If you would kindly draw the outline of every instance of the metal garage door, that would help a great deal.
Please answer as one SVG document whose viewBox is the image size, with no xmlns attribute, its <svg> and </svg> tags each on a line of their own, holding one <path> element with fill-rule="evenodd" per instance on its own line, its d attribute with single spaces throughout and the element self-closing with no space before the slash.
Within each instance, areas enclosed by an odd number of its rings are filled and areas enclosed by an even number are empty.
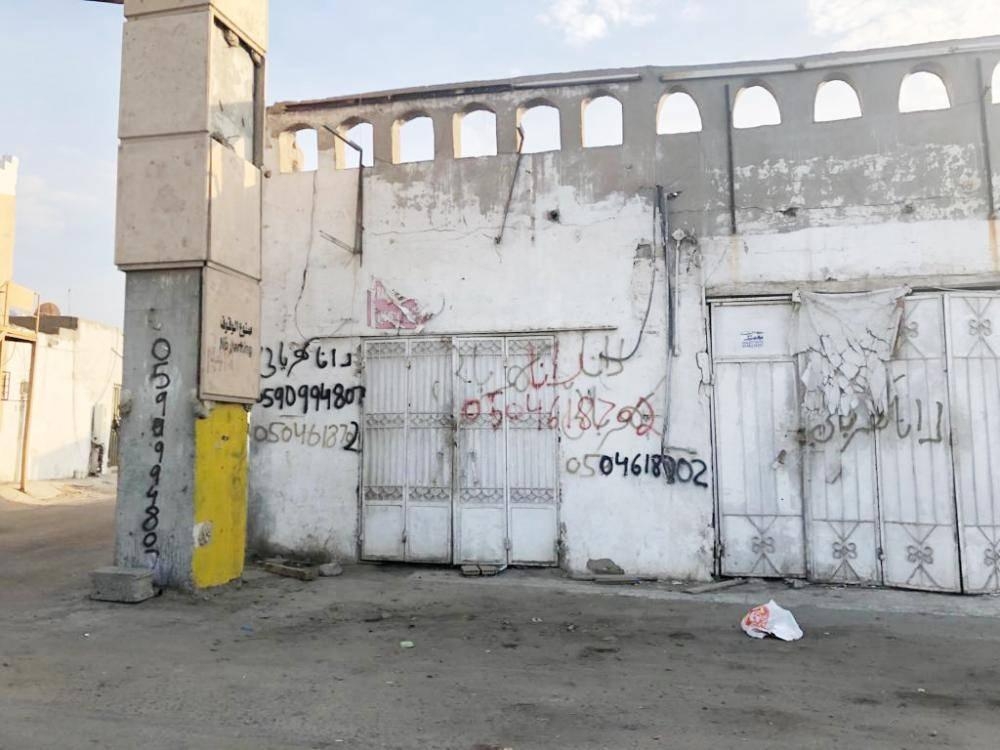
<svg viewBox="0 0 1000 750">
<path fill-rule="evenodd" d="M 553 387 L 545 373 L 553 373 L 554 344 L 551 338 L 472 337 L 375 341 L 365 344 L 366 397 L 364 423 L 362 494 L 362 558 L 422 562 L 556 564 L 558 556 L 557 477 L 558 448 Z"/>
</svg>

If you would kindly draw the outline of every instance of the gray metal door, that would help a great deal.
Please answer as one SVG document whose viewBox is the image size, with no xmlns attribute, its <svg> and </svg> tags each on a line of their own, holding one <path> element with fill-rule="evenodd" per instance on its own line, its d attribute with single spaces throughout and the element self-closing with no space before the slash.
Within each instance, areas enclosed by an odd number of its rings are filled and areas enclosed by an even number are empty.
<svg viewBox="0 0 1000 750">
<path fill-rule="evenodd" d="M 952 428 L 953 432 L 955 482 L 960 520 L 964 587 L 966 592 L 1000 592 L 1000 423 L 1000 299 L 996 293 L 953 293 L 947 295 Z"/>
<path fill-rule="evenodd" d="M 774 577 L 805 575 L 796 367 L 789 352 L 791 308 L 786 302 L 767 303 L 728 303 L 712 306 L 712 333 L 715 388 L 715 432 L 718 468 L 718 510 L 722 548 L 721 569 L 723 574 Z"/>
<path fill-rule="evenodd" d="M 453 409 L 452 349 L 449 339 L 416 339 L 403 341 L 373 341 L 365 344 L 365 369 L 366 399 L 364 419 L 361 538 L 363 559 L 432 562 L 450 562 L 451 556 L 452 457 Z"/>
</svg>

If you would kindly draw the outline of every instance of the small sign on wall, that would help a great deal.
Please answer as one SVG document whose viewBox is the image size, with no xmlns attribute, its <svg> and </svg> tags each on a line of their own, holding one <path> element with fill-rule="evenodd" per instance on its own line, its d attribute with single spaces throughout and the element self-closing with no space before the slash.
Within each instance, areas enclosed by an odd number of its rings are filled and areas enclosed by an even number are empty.
<svg viewBox="0 0 1000 750">
<path fill-rule="evenodd" d="M 252 278 L 206 266 L 203 271 L 202 296 L 202 335 L 199 397 L 204 400 L 227 402 L 253 403 L 259 395 L 260 352 L 260 292 L 258 282 Z"/>
<path fill-rule="evenodd" d="M 741 349 L 759 349 L 763 347 L 765 342 L 765 336 L 764 331 L 756 330 L 750 331 L 740 331 Z"/>
</svg>

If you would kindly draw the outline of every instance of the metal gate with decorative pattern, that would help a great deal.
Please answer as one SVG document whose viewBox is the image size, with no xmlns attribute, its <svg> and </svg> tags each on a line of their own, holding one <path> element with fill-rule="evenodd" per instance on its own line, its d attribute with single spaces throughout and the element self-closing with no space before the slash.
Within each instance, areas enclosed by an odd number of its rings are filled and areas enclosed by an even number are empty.
<svg viewBox="0 0 1000 750">
<path fill-rule="evenodd" d="M 787 302 L 716 303 L 712 314 L 721 570 L 726 575 L 807 576 L 815 580 L 854 583 L 876 582 L 904 588 L 973 592 L 1000 591 L 1000 470 L 993 466 L 1000 444 L 1000 343 L 993 337 L 1000 324 L 998 293 L 948 293 L 915 294 L 906 299 L 898 344 L 889 368 L 894 394 L 887 413 L 877 421 L 837 418 L 799 434 L 798 445 L 787 447 L 788 425 L 796 420 L 798 374 L 785 337 L 792 308 Z M 806 538 L 796 539 L 793 513 L 781 513 L 781 477 L 799 470 L 797 461 L 781 455 L 787 450 L 801 457 L 801 509 Z M 799 565 L 800 544 L 805 548 L 806 571 Z M 773 427 L 771 435 L 761 434 L 760 424 Z"/>
<path fill-rule="evenodd" d="M 551 565 L 558 561 L 557 416 L 553 388 L 546 378 L 535 379 L 530 372 L 552 372 L 553 340 L 548 337 L 465 337 L 457 338 L 413 338 L 365 343 L 365 402 L 361 504 L 361 554 L 364 559 L 427 562 Z"/>
</svg>

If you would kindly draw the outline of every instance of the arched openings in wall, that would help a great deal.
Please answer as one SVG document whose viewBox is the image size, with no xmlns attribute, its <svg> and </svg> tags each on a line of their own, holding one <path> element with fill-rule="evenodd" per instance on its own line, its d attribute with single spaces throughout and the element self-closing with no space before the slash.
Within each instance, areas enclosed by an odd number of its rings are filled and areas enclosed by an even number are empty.
<svg viewBox="0 0 1000 750">
<path fill-rule="evenodd" d="M 525 105 L 518 110 L 517 117 L 517 124 L 520 130 L 517 140 L 520 151 L 524 153 L 535 153 L 551 151 L 558 151 L 561 147 L 560 124 L 560 114 L 558 109 L 550 103 L 542 100 L 536 100 Z"/>
<path fill-rule="evenodd" d="M 397 164 L 434 160 L 434 134 L 433 123 L 430 117 L 422 113 L 414 113 L 396 121 L 393 126 L 392 138 L 393 142 L 393 162 Z"/>
<path fill-rule="evenodd" d="M 702 122 L 698 106 L 694 99 L 688 93 L 678 90 L 666 93 L 660 100 L 657 107 L 656 122 L 656 134 L 675 134 L 699 132 L 702 130 Z"/>
<path fill-rule="evenodd" d="M 341 124 L 337 129 L 338 134 L 343 138 L 360 147 L 361 152 L 338 138 L 334 144 L 336 165 L 338 169 L 356 169 L 361 163 L 367 168 L 373 166 L 374 162 L 373 148 L 374 134 L 373 124 L 359 119 L 351 119 Z"/>
<path fill-rule="evenodd" d="M 900 86 L 898 105 L 900 113 L 907 113 L 923 111 L 945 110 L 950 108 L 950 100 L 947 88 L 941 76 L 928 70 L 918 70 L 905 76 Z"/>
<path fill-rule="evenodd" d="M 286 173 L 308 171 L 316 171 L 318 163 L 318 136 L 316 130 L 310 127 L 300 126 L 290 128 L 280 134 L 278 140 L 279 172 Z"/>
<path fill-rule="evenodd" d="M 471 105 L 462 111 L 454 115 L 453 126 L 454 156 L 458 158 L 492 156 L 497 154 L 497 122 L 495 112 L 483 105 Z"/>
<path fill-rule="evenodd" d="M 608 95 L 601 95 L 586 99 L 582 102 L 581 109 L 582 144 L 584 148 L 621 145 L 623 141 L 623 108 L 621 102 L 615 97 Z"/>
<path fill-rule="evenodd" d="M 780 109 L 774 95 L 764 86 L 758 84 L 741 88 L 736 95 L 733 107 L 732 124 L 734 128 L 743 129 L 765 126 L 777 125 L 781 123 Z"/>
<path fill-rule="evenodd" d="M 993 104 L 1000 104 L 1000 62 L 994 68 L 991 80 L 991 100 Z"/>
<path fill-rule="evenodd" d="M 859 118 L 862 116 L 861 104 L 857 92 L 852 85 L 845 80 L 837 78 L 833 78 L 818 84 L 814 102 L 814 122 L 827 122 Z"/>
</svg>

